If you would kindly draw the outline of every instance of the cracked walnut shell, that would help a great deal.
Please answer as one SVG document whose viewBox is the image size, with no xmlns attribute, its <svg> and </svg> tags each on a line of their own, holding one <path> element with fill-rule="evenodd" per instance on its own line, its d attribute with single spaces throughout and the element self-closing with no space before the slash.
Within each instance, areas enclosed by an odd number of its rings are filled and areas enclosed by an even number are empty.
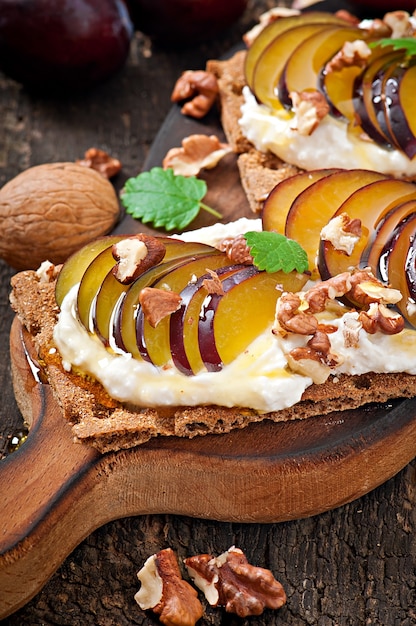
<svg viewBox="0 0 416 626">
<path fill-rule="evenodd" d="M 94 170 L 72 163 L 64 162 L 38 165 L 24 171 L 4 185 L 0 190 L 0 257 L 16 270 L 37 269 L 43 261 L 47 260 L 56 265 L 62 263 L 74 252 L 90 241 L 109 232 L 115 224 L 119 216 L 119 205 L 117 196 L 111 183 Z"/>
</svg>

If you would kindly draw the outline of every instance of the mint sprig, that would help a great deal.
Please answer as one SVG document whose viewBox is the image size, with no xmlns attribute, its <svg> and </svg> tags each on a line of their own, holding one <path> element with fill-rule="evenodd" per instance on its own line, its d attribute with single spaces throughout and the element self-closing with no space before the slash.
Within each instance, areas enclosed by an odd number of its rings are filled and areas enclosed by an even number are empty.
<svg viewBox="0 0 416 626">
<path fill-rule="evenodd" d="M 201 208 L 221 219 L 221 214 L 206 205 L 201 201 L 208 191 L 206 182 L 194 176 L 187 177 L 174 174 L 173 170 L 160 167 L 154 167 L 149 171 L 143 172 L 136 177 L 128 179 L 120 196 L 122 204 L 126 208 L 126 212 L 144 223 L 152 222 L 155 228 L 163 227 L 167 230 L 181 230 L 190 224 L 198 214 Z"/>
<path fill-rule="evenodd" d="M 302 273 L 308 270 L 308 259 L 307 254 L 303 248 L 295 241 L 286 237 L 278 232 L 270 231 L 250 232 L 244 235 L 255 265 L 259 269 L 270 273 L 282 270 L 283 272 L 288 273 L 294 270 L 298 272 Z"/>
<path fill-rule="evenodd" d="M 403 50 L 406 54 L 407 57 L 416 56 L 416 37 L 409 37 L 407 38 L 383 38 L 369 44 L 371 48 L 380 47 L 391 47 L 393 51 L 398 51 Z"/>
</svg>

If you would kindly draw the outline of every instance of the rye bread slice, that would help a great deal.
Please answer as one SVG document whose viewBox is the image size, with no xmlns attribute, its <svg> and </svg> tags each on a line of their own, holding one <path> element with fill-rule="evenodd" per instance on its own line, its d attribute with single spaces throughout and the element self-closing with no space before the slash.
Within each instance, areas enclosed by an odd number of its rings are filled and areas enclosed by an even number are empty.
<svg viewBox="0 0 416 626">
<path fill-rule="evenodd" d="M 87 443 L 104 452 L 137 446 L 156 436 L 172 436 L 189 438 L 209 434 L 221 434 L 266 419 L 281 421 L 306 418 L 359 407 L 370 402 L 385 402 L 394 398 L 413 397 L 416 393 L 416 376 L 405 374 L 381 374 L 371 373 L 359 376 L 348 376 L 332 377 L 320 385 L 311 385 L 305 392 L 300 402 L 286 409 L 266 414 L 240 407 L 228 408 L 213 405 L 192 407 L 144 408 L 127 405 L 112 399 L 98 382 L 83 374 L 65 370 L 53 341 L 53 330 L 59 311 L 54 298 L 55 280 L 43 282 L 34 270 L 17 273 L 12 279 L 11 305 L 25 329 L 27 347 L 38 363 L 62 411 L 63 419 L 70 421 L 75 441 Z M 29 408 L 17 369 L 12 373 L 16 399 L 24 417 Z"/>
</svg>

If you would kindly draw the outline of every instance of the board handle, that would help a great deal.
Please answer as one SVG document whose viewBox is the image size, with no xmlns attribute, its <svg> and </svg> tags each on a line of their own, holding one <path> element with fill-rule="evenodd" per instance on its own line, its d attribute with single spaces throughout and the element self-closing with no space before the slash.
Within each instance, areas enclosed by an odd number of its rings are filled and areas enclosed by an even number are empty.
<svg viewBox="0 0 416 626">
<path fill-rule="evenodd" d="M 15 451 L 0 462 L 0 489 L 3 513 L 0 517 L 0 618 L 8 615 L 21 606 L 36 593 L 80 540 L 80 535 L 90 533 L 90 523 L 84 532 L 78 525 L 76 536 L 73 532 L 66 533 L 66 517 L 73 501 L 73 490 L 82 488 L 82 481 L 99 456 L 98 451 L 86 446 L 74 445 L 69 424 L 64 420 L 47 384 L 42 384 L 35 362 L 31 357 L 22 327 L 15 318 L 10 335 L 10 347 L 14 385 L 20 400 L 19 406 L 29 426 L 29 433 L 25 442 Z"/>
</svg>

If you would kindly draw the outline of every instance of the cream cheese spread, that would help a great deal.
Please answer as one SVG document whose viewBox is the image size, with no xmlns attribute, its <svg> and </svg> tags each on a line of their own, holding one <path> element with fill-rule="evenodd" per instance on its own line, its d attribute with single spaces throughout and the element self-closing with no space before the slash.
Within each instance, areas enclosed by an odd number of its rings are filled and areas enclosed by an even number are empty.
<svg viewBox="0 0 416 626">
<path fill-rule="evenodd" d="M 140 361 L 125 353 L 111 353 L 95 335 L 88 333 L 78 320 L 75 307 L 78 286 L 74 286 L 64 299 L 54 333 L 54 340 L 62 358 L 64 367 L 69 371 L 73 367 L 88 373 L 98 380 L 112 397 L 120 401 L 148 407 L 164 405 L 193 406 L 212 403 L 212 391 L 215 387 L 215 404 L 227 407 L 238 406 L 252 408 L 261 412 L 275 411 L 291 406 L 299 401 L 305 389 L 312 384 L 312 379 L 305 375 L 290 372 L 287 367 L 286 354 L 296 347 L 304 346 L 309 338 L 294 334 L 284 337 L 273 333 L 271 328 L 260 336 L 233 362 L 218 372 L 203 371 L 194 376 L 187 376 L 178 371 L 172 362 L 160 369 L 145 361 Z M 414 330 L 406 329 L 397 335 L 367 334 L 357 322 L 358 313 L 348 311 L 341 317 L 328 316 L 323 322 L 337 327 L 336 331 L 328 334 L 331 344 L 331 351 L 337 355 L 339 363 L 331 372 L 335 375 L 343 373 L 350 374 L 404 372 L 416 375 L 416 334 Z M 251 230 L 260 227 L 257 220 L 239 220 L 227 227 L 220 225 L 188 233 L 186 238 L 211 243 L 227 233 L 245 232 L 248 221 Z M 354 325 L 358 339 L 353 346 L 346 347 L 345 334 Z"/>
<path fill-rule="evenodd" d="M 311 170 L 317 167 L 322 168 L 368 169 L 400 177 L 406 176 L 412 178 L 416 176 L 416 157 L 410 160 L 402 151 L 383 149 L 372 141 L 364 141 L 348 131 L 348 125 L 327 114 L 311 135 L 302 135 L 292 127 L 292 118 L 285 112 L 281 114 L 258 102 L 249 87 L 243 89 L 244 99 L 241 110 L 240 126 L 247 139 L 261 152 L 270 151 L 283 160 L 306 170 Z"/>
</svg>

